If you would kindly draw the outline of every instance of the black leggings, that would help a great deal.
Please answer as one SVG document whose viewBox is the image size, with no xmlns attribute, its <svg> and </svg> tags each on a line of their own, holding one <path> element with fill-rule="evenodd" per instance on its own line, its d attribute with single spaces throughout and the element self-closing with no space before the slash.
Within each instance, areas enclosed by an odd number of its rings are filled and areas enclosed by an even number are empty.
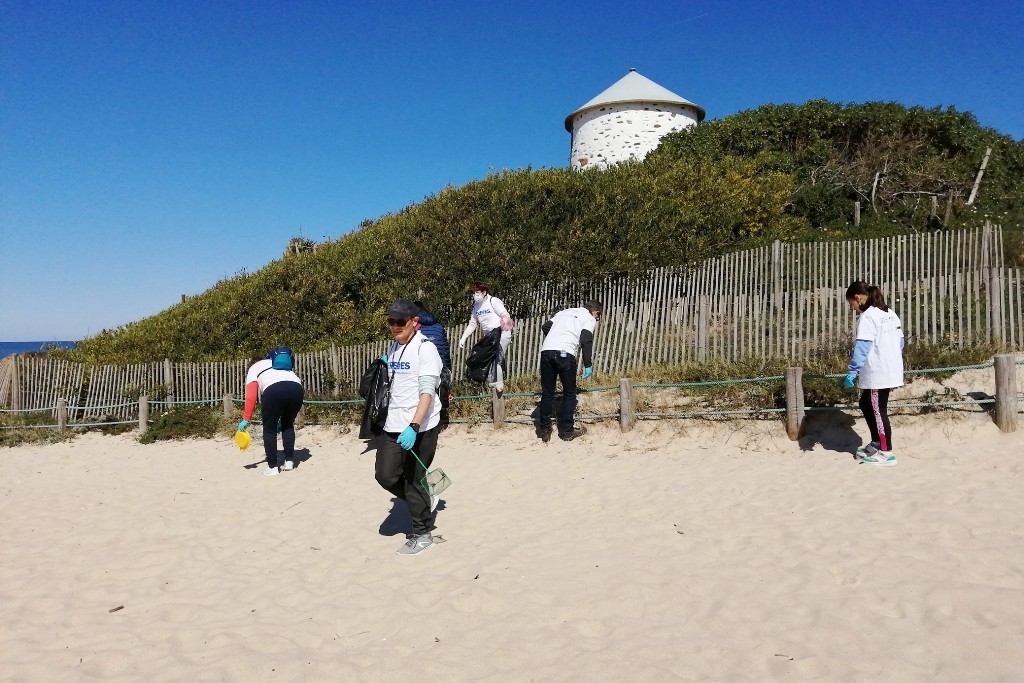
<svg viewBox="0 0 1024 683">
<path fill-rule="evenodd" d="M 303 402 L 304 392 L 302 385 L 293 381 L 281 381 L 267 387 L 260 398 L 264 445 L 268 468 L 280 466 L 277 453 L 277 429 L 280 421 L 283 445 L 283 460 L 293 460 L 294 456 L 295 435 L 294 422 Z"/>
<path fill-rule="evenodd" d="M 888 399 L 891 389 L 886 389 L 866 389 L 862 390 L 859 404 L 869 428 L 872 442 L 879 444 L 879 450 L 884 452 L 892 450 L 891 429 L 887 408 Z"/>
</svg>

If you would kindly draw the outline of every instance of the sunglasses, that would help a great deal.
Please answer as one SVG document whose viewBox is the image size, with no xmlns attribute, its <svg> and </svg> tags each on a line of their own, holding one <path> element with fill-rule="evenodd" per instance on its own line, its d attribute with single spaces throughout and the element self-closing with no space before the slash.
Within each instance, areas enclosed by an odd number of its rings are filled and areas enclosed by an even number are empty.
<svg viewBox="0 0 1024 683">
<path fill-rule="evenodd" d="M 406 326 L 410 319 L 405 319 L 387 318 L 387 325 L 390 327 L 402 327 Z"/>
</svg>

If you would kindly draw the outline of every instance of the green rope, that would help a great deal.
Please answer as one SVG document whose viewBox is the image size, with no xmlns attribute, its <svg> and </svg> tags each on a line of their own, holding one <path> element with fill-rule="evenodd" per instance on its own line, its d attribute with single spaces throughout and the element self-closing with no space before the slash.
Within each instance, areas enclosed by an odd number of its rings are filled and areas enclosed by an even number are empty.
<svg viewBox="0 0 1024 683">
<path fill-rule="evenodd" d="M 715 411 L 691 412 L 680 413 L 676 412 L 637 412 L 635 416 L 640 417 L 702 417 L 720 415 L 742 415 L 749 414 L 778 413 L 785 412 L 786 409 L 772 408 L 774 409 L 753 409 L 749 410 Z"/>
<path fill-rule="evenodd" d="M 659 383 L 640 383 L 634 384 L 634 388 L 677 388 L 726 385 L 753 382 L 775 381 L 785 379 L 785 376 L 770 376 L 768 377 L 762 377 L 732 380 L 723 380 L 703 382 L 677 383 L 657 384 Z"/>
<path fill-rule="evenodd" d="M 349 400 L 304 400 L 302 404 L 319 405 L 334 405 L 357 404 L 365 403 L 364 399 L 353 399 Z"/>
<path fill-rule="evenodd" d="M 989 363 L 926 369 L 914 369 L 904 370 L 904 376 L 948 372 L 970 369 L 983 369 L 993 367 L 994 363 Z M 805 373 L 802 378 L 811 379 L 837 379 L 846 377 L 847 373 L 831 374 L 819 374 Z"/>
</svg>

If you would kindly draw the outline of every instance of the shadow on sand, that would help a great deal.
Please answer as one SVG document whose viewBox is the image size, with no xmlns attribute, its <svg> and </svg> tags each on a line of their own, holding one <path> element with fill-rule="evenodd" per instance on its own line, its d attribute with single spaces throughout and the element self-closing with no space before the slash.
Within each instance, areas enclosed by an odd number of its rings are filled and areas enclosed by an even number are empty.
<svg viewBox="0 0 1024 683">
<path fill-rule="evenodd" d="M 841 453 L 854 454 L 857 448 L 862 445 L 862 439 L 853 428 L 856 423 L 856 417 L 839 410 L 808 413 L 805 418 L 803 433 L 799 440 L 799 445 L 802 451 L 811 451 L 817 445 L 826 450 Z"/>
<path fill-rule="evenodd" d="M 299 469 L 302 463 L 307 462 L 312 456 L 308 448 L 294 450 L 294 457 L 295 469 Z M 264 459 L 244 465 L 243 468 L 248 469 L 254 469 L 268 462 L 264 456 Z M 281 453 L 279 450 L 278 456 L 280 457 Z"/>
</svg>

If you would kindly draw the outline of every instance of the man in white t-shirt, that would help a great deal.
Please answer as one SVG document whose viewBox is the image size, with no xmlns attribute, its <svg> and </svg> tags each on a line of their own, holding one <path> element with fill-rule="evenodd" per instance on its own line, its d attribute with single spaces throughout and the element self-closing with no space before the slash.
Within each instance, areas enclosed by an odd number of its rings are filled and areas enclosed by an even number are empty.
<svg viewBox="0 0 1024 683">
<path fill-rule="evenodd" d="M 407 541 L 397 552 L 403 555 L 417 554 L 432 546 L 433 515 L 437 502 L 423 487 L 422 482 L 435 454 L 440 426 L 441 401 L 437 393 L 443 366 L 438 350 L 433 343 L 417 330 L 420 308 L 409 300 L 399 299 L 387 309 L 387 324 L 394 339 L 386 356 L 388 365 L 390 392 L 387 417 L 377 451 L 375 466 L 375 479 L 386 490 L 406 502 L 413 521 L 412 532 Z"/>
<path fill-rule="evenodd" d="M 556 380 L 560 380 L 563 388 L 563 400 L 561 414 L 558 421 L 559 438 L 569 441 L 581 436 L 586 430 L 574 426 L 574 416 L 576 405 L 576 375 L 578 367 L 577 355 L 581 353 L 584 369 L 583 379 L 588 379 L 592 373 L 592 348 L 595 329 L 603 310 L 602 303 L 593 300 L 585 302 L 583 307 L 562 310 L 541 326 L 545 334 L 540 356 L 541 398 L 539 406 L 536 427 L 537 436 L 546 442 L 550 439 Z"/>
</svg>

